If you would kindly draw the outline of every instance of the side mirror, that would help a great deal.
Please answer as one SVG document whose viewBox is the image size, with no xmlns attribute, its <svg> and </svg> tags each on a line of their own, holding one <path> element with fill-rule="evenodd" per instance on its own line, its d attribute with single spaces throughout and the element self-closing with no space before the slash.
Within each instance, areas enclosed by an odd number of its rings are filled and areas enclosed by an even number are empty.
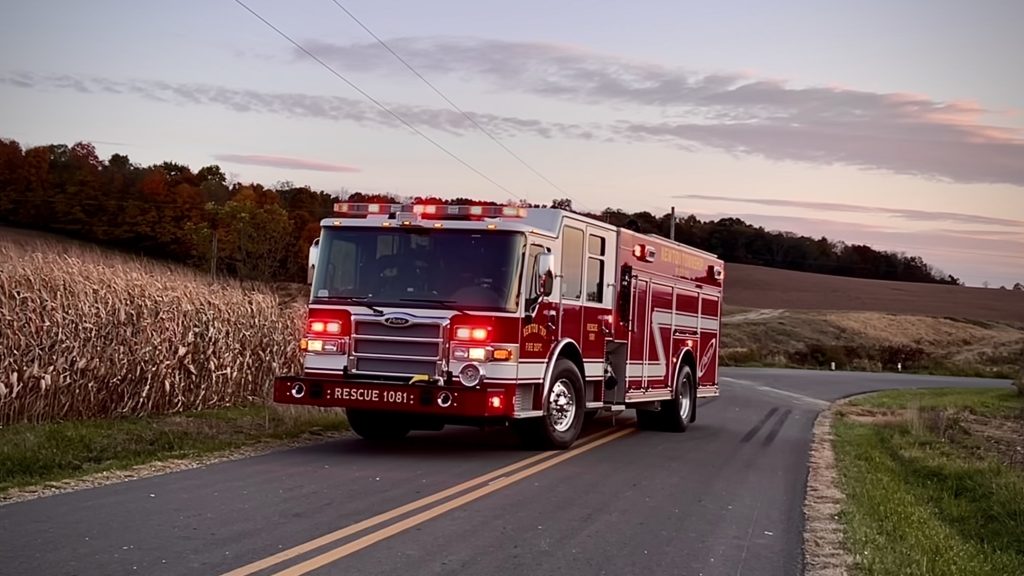
<svg viewBox="0 0 1024 576">
<path fill-rule="evenodd" d="M 545 297 L 550 297 L 554 289 L 554 255 L 549 252 L 544 252 L 537 255 L 536 264 L 537 286 L 538 296 Z"/>
<path fill-rule="evenodd" d="M 307 284 L 312 284 L 315 272 L 316 263 L 318 258 L 320 239 L 318 238 L 314 240 L 309 249 L 307 269 Z"/>
</svg>

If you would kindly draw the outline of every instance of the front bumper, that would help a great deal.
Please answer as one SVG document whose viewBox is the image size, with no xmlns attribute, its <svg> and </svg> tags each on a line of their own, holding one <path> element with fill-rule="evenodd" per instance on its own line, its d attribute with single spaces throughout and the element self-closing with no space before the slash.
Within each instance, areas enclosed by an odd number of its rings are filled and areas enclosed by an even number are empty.
<svg viewBox="0 0 1024 576">
<path fill-rule="evenodd" d="M 433 383 L 423 384 L 418 383 L 404 384 L 323 377 L 293 376 L 277 376 L 273 384 L 273 401 L 279 404 L 350 408 L 439 416 L 500 418 L 512 416 L 515 397 L 514 385 L 489 385 L 485 382 L 480 386 L 471 388 L 460 385 L 442 386 Z"/>
</svg>

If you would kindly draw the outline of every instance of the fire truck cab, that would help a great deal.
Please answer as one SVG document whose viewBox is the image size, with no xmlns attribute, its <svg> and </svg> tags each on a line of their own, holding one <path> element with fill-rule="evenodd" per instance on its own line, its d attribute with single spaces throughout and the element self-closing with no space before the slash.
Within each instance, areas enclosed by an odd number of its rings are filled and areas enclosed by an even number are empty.
<svg viewBox="0 0 1024 576">
<path fill-rule="evenodd" d="M 338 217 L 323 220 L 321 235 L 310 251 L 311 288 L 305 333 L 299 344 L 304 357 L 301 374 L 276 376 L 272 392 L 276 403 L 344 408 L 353 431 L 367 439 L 399 439 L 413 430 L 439 430 L 447 424 L 512 426 L 532 448 L 565 449 L 580 435 L 585 412 L 636 410 L 639 427 L 681 432 L 696 419 L 697 398 L 718 395 L 718 347 L 725 264 L 714 255 L 659 237 L 646 235 L 562 210 L 494 206 L 340 203 L 334 207 Z"/>
</svg>

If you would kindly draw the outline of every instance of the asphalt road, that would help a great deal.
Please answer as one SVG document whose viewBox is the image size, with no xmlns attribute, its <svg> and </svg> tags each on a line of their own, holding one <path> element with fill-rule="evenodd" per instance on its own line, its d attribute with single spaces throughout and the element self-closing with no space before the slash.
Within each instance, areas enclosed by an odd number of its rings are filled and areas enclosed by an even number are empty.
<svg viewBox="0 0 1024 576">
<path fill-rule="evenodd" d="M 828 401 L 859 392 L 889 388 L 948 386 L 1007 386 L 1001 381 L 930 377 L 774 370 L 724 369 L 722 397 L 700 401 L 697 424 L 683 435 L 634 430 L 631 415 L 598 419 L 587 428 L 592 440 L 568 452 L 541 454 L 519 450 L 508 432 L 453 428 L 440 433 L 417 433 L 396 446 L 374 446 L 348 439 L 129 482 L 0 506 L 0 575 L 225 574 L 259 574 L 458 575 L 584 574 L 793 575 L 802 572 L 802 503 L 812 420 Z M 292 554 L 280 562 L 251 565 L 279 553 Z M 478 482 L 439 495 L 443 491 L 476 478 Z M 406 506 L 431 495 L 434 499 L 420 507 Z M 499 469 L 529 460 L 518 468 Z"/>
</svg>

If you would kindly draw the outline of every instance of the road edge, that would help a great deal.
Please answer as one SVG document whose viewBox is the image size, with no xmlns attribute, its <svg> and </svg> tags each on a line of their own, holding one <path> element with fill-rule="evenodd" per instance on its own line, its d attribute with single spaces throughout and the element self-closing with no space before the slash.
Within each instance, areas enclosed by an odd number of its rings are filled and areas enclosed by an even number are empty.
<svg viewBox="0 0 1024 576">
<path fill-rule="evenodd" d="M 803 548 L 805 576 L 844 576 L 851 573 L 853 560 L 845 542 L 844 527 L 838 519 L 845 500 L 840 484 L 833 443 L 834 438 L 832 425 L 837 407 L 849 399 L 840 399 L 819 413 L 813 426 L 803 510 L 804 520 Z"/>
<path fill-rule="evenodd" d="M 226 462 L 264 455 L 285 450 L 314 445 L 351 436 L 351 431 L 323 432 L 280 441 L 268 441 L 196 457 L 159 460 L 126 468 L 110 470 L 64 480 L 11 489 L 0 494 L 0 507 L 51 496 L 164 475 Z"/>
</svg>

